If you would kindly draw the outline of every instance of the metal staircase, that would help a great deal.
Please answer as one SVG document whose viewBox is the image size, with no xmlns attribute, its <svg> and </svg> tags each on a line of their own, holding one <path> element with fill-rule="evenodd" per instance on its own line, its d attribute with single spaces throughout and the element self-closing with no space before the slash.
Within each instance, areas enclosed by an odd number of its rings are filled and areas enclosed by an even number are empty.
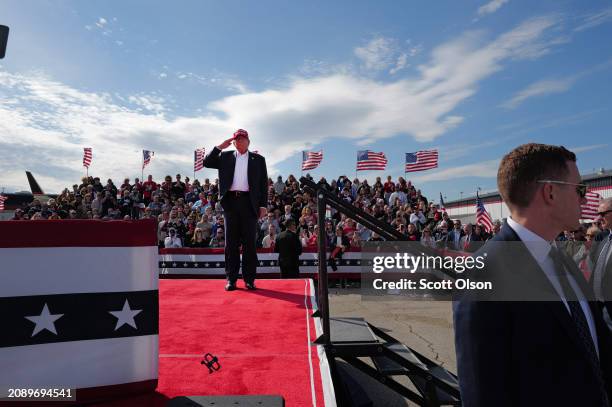
<svg viewBox="0 0 612 407">
<path fill-rule="evenodd" d="M 327 264 L 326 260 L 325 214 L 327 205 L 355 220 L 378 234 L 387 241 L 407 241 L 406 237 L 387 223 L 382 222 L 361 210 L 345 202 L 334 194 L 319 186 L 304 176 L 300 180 L 303 188 L 317 197 L 318 227 L 318 310 L 315 316 L 321 317 L 323 332 L 315 343 L 323 345 L 330 364 L 338 405 L 343 406 L 353 405 L 349 392 L 338 373 L 335 359 L 342 359 L 350 365 L 382 383 L 395 392 L 421 406 L 431 407 L 448 405 L 461 406 L 461 401 L 457 376 L 432 361 L 361 318 L 329 317 Z M 406 376 L 412 384 L 412 389 L 395 380 L 399 376 Z M 433 250 L 424 247 L 423 252 L 434 255 Z M 452 270 L 440 270 L 446 274 L 453 276 Z"/>
</svg>

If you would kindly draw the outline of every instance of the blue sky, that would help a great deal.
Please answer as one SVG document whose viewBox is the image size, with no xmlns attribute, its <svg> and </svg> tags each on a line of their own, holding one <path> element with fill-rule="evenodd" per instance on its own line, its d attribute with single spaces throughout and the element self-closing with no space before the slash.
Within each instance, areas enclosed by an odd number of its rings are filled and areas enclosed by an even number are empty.
<svg viewBox="0 0 612 407">
<path fill-rule="evenodd" d="M 7 192 L 28 189 L 24 171 L 31 170 L 48 192 L 57 192 L 83 177 L 82 147 L 94 147 L 90 174 L 116 179 L 140 176 L 142 148 L 156 151 L 148 171 L 156 177 L 179 173 L 193 175 L 193 148 L 218 145 L 238 127 L 249 130 L 253 148 L 265 155 L 271 175 L 299 174 L 302 149 L 324 150 L 324 163 L 310 174 L 330 178 L 343 174 L 355 177 L 356 150 L 385 151 L 389 160 L 388 171 L 358 173 L 359 179 L 403 175 L 404 153 L 433 148 L 440 150 L 440 168 L 407 175 L 432 199 L 442 192 L 450 200 L 472 193 L 478 188 L 494 191 L 496 170 L 502 156 L 517 145 L 531 141 L 566 145 L 577 153 L 579 169 L 585 174 L 601 167 L 609 168 L 612 103 L 612 2 L 608 1 L 378 1 L 291 2 L 257 1 L 108 2 L 4 0 L 0 22 L 11 29 L 6 57 L 0 63 L 0 184 Z M 217 177 L 213 170 L 203 169 L 196 177 Z"/>
</svg>

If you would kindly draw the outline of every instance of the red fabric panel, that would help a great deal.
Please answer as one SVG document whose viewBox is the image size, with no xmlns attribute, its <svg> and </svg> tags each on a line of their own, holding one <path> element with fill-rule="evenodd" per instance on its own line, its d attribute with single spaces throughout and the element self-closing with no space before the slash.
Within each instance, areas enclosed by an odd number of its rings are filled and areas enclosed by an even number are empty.
<svg viewBox="0 0 612 407">
<path fill-rule="evenodd" d="M 0 221 L 0 248 L 43 247 L 124 247 L 157 246 L 157 223 L 153 220 L 123 221 L 79 220 L 37 220 L 33 221 Z"/>
</svg>

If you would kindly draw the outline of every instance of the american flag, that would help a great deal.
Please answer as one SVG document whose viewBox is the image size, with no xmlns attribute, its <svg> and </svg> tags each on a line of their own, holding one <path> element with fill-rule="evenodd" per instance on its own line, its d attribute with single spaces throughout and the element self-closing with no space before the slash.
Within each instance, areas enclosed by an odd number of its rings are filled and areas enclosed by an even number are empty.
<svg viewBox="0 0 612 407">
<path fill-rule="evenodd" d="M 440 209 L 442 212 L 446 212 L 445 206 L 442 195 L 440 192 Z"/>
<path fill-rule="evenodd" d="M 598 217 L 597 213 L 599 204 L 601 197 L 598 193 L 592 192 L 587 192 L 585 197 L 586 201 L 581 207 L 581 219 L 588 219 L 593 220 Z"/>
<path fill-rule="evenodd" d="M 83 165 L 84 167 L 89 168 L 90 165 L 92 161 L 92 148 L 84 148 Z"/>
<path fill-rule="evenodd" d="M 357 158 L 357 171 L 366 170 L 386 170 L 387 160 L 385 154 L 382 152 L 372 152 L 368 150 L 358 151 Z"/>
<path fill-rule="evenodd" d="M 1 195 L 0 196 L 0 211 L 4 211 L 4 204 L 5 200 L 9 199 L 8 198 L 8 197 Z"/>
<path fill-rule="evenodd" d="M 143 169 L 150 163 L 151 159 L 155 152 L 147 150 L 143 150 Z"/>
<path fill-rule="evenodd" d="M 486 232 L 490 232 L 493 226 L 491 218 L 480 198 L 477 192 L 476 211 L 476 223 L 482 225 Z"/>
<path fill-rule="evenodd" d="M 322 150 L 318 152 L 311 152 L 303 151 L 302 171 L 307 170 L 311 170 L 317 168 L 321 162 L 323 158 L 323 152 Z"/>
<path fill-rule="evenodd" d="M 406 153 L 406 157 L 405 172 L 413 172 L 426 170 L 438 167 L 438 150 L 425 150 L 423 151 L 419 151 L 412 153 Z"/>
<path fill-rule="evenodd" d="M 194 172 L 200 170 L 204 167 L 203 164 L 204 159 L 205 155 L 205 150 L 206 149 L 202 148 L 200 149 L 196 149 L 194 152 Z"/>
</svg>

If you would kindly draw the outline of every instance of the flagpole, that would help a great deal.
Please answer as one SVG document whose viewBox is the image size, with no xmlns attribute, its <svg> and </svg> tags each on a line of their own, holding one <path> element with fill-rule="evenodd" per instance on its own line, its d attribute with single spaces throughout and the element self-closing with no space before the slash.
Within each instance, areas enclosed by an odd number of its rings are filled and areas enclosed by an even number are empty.
<svg viewBox="0 0 612 407">
<path fill-rule="evenodd" d="M 144 177 L 144 152 L 142 153 L 142 157 L 141 174 L 141 179 L 145 178 Z"/>
</svg>

